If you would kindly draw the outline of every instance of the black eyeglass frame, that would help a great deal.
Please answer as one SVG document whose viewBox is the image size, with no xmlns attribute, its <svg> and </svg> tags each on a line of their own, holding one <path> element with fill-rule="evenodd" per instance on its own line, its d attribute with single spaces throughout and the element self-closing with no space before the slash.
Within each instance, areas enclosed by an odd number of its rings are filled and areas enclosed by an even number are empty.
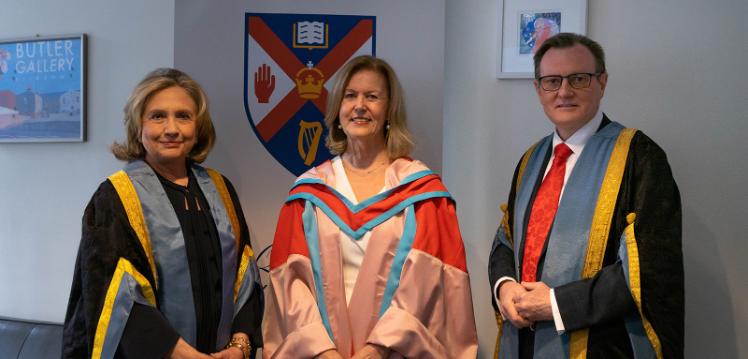
<svg viewBox="0 0 748 359">
<path fill-rule="evenodd" d="M 570 74 L 566 76 L 556 75 L 551 75 L 543 76 L 536 78 L 540 87 L 545 91 L 549 92 L 558 91 L 563 85 L 564 78 L 568 82 L 571 87 L 575 89 L 584 89 L 590 87 L 592 78 L 594 77 L 598 79 L 598 82 L 600 76 L 606 72 L 599 72 L 597 73 L 576 73 Z M 585 86 L 578 87 L 572 84 L 569 78 L 579 75 L 585 75 L 589 76 L 589 80 Z M 543 85 L 543 79 L 547 78 L 560 78 L 561 80 L 558 87 L 553 89 L 546 89 Z"/>
</svg>

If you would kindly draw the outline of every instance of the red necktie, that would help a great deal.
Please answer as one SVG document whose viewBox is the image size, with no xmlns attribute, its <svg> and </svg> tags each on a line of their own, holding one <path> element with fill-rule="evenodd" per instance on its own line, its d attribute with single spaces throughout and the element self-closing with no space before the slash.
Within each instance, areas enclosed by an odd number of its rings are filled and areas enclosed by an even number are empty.
<svg viewBox="0 0 748 359">
<path fill-rule="evenodd" d="M 563 186 L 566 168 L 566 162 L 572 151 L 566 144 L 562 143 L 556 146 L 554 150 L 554 159 L 551 168 L 544 179 L 536 195 L 532 208 L 527 230 L 522 263 L 522 281 L 532 282 L 536 281 L 538 262 L 557 210 L 561 191 Z"/>
</svg>

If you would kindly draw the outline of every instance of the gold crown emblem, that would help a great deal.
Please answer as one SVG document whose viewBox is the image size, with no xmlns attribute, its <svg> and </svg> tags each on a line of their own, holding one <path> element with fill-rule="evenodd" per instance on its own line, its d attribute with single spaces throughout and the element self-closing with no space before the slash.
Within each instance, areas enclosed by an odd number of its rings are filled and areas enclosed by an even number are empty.
<svg viewBox="0 0 748 359">
<path fill-rule="evenodd" d="M 305 68 L 300 69 L 295 76 L 295 80 L 299 96 L 304 99 L 317 99 L 321 94 L 324 81 L 324 74 L 318 69 L 313 67 L 311 60 Z"/>
</svg>

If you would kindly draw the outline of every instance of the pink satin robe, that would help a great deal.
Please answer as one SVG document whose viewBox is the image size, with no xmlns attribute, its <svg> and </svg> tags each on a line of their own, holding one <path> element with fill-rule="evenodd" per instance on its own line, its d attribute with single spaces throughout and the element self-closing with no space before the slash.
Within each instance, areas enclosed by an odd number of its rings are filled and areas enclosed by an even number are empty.
<svg viewBox="0 0 748 359">
<path fill-rule="evenodd" d="M 460 234 L 453 201 L 447 195 L 418 201 L 374 227 L 350 300 L 350 304 L 346 304 L 340 245 L 340 228 L 322 208 L 314 206 L 318 236 L 319 270 L 325 310 L 320 310 L 310 250 L 305 237 L 303 214 L 308 202 L 302 198 L 287 201 L 281 211 L 271 256 L 270 284 L 263 327 L 264 341 L 263 358 L 311 358 L 329 349 L 335 349 L 345 358 L 350 358 L 367 343 L 377 344 L 393 350 L 390 358 L 476 358 L 477 340 L 468 273 L 466 269 L 464 248 Z M 408 176 L 428 170 L 422 163 L 402 157 L 392 163 L 385 174 L 385 188 L 400 188 L 398 199 L 381 200 L 379 214 L 413 195 L 425 193 L 447 193 L 437 176 L 432 174 L 419 180 L 428 182 L 421 188 L 412 189 L 413 183 L 400 185 Z M 391 268 L 404 230 L 406 211 L 415 210 L 416 229 L 412 245 L 402 265 L 397 287 L 387 308 L 380 317 L 380 311 Z M 336 183 L 331 165 L 329 161 L 303 174 L 297 181 L 320 180 L 330 188 Z M 366 209 L 354 214 L 336 201 L 325 201 L 329 206 L 348 213 L 349 226 L 355 230 L 367 221 Z M 327 330 L 321 313 L 326 313 L 328 326 L 332 332 L 332 340 Z"/>
</svg>

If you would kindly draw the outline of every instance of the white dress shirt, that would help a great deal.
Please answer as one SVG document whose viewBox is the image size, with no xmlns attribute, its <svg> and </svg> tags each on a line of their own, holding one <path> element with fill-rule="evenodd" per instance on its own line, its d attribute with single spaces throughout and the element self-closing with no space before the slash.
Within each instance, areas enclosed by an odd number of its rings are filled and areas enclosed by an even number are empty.
<svg viewBox="0 0 748 359">
<path fill-rule="evenodd" d="M 586 124 L 565 141 L 561 139 L 556 130 L 553 131 L 552 148 L 561 143 L 565 143 L 572 151 L 566 162 L 564 181 L 559 199 L 559 203 L 563 197 L 566 183 L 579 157 L 588 141 L 595 133 L 602 122 L 603 116 L 602 112 L 598 111 L 596 115 Z M 553 288 L 550 288 L 550 299 L 554 321 L 556 329 L 559 334 L 563 333 L 565 329 L 558 307 Z M 506 276 L 498 279 L 493 287 L 494 299 L 498 305 L 499 299 L 496 292 L 501 283 L 508 280 L 516 281 L 516 279 L 511 277 Z M 544 178 L 550 170 L 555 156 L 554 151 L 551 151 L 551 156 L 545 169 Z M 503 317 L 505 313 L 501 313 Z"/>
</svg>

